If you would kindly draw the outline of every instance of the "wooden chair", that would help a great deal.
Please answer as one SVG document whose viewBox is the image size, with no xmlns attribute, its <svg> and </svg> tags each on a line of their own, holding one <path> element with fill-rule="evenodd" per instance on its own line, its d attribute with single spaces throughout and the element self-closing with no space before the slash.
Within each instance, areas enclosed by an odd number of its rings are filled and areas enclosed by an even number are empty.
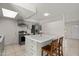
<svg viewBox="0 0 79 59">
<path fill-rule="evenodd" d="M 60 37 L 59 40 L 59 56 L 63 56 L 63 37 Z"/>
<path fill-rule="evenodd" d="M 58 51 L 59 47 L 58 39 L 57 39 L 53 41 L 52 41 L 51 45 L 49 45 L 42 47 L 42 57 L 43 55 L 44 50 L 47 54 L 48 55 L 53 56 L 51 55 L 55 56 L 54 55 L 56 56 L 59 55 L 59 51 L 58 53 L 59 49 Z"/>
</svg>

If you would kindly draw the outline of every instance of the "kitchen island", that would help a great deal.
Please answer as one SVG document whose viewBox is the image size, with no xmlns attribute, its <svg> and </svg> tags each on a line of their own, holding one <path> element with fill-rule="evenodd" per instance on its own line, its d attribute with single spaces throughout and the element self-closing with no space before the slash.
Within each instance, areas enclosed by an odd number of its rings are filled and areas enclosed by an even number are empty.
<svg viewBox="0 0 79 59">
<path fill-rule="evenodd" d="M 48 44 L 53 40 L 57 39 L 57 36 L 51 35 L 46 35 L 40 34 L 42 35 L 33 35 L 25 36 L 26 38 L 25 47 L 26 45 L 26 54 L 24 55 L 31 56 L 41 56 L 41 47 L 42 47 Z"/>
</svg>

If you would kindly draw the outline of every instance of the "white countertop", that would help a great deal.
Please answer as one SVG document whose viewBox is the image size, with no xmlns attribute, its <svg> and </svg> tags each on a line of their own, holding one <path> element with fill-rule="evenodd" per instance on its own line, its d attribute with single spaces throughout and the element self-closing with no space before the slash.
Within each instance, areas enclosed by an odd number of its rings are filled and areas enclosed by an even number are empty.
<svg viewBox="0 0 79 59">
<path fill-rule="evenodd" d="M 40 35 L 34 35 L 24 36 L 27 38 L 35 41 L 41 43 L 51 40 L 53 40 L 57 39 L 57 36 L 55 35 L 47 35 L 44 34 Z"/>
<path fill-rule="evenodd" d="M 2 42 L 4 36 L 1 34 L 0 33 L 1 38 L 0 36 L 0 42 Z"/>
</svg>

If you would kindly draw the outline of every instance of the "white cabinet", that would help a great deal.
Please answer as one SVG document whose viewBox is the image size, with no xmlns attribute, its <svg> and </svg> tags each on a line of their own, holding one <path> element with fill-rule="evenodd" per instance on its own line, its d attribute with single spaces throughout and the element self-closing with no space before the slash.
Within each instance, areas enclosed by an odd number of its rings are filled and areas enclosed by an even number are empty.
<svg viewBox="0 0 79 59">
<path fill-rule="evenodd" d="M 50 40 L 46 42 L 40 43 L 36 41 L 32 40 L 29 38 L 30 39 L 26 38 L 26 46 L 25 44 L 26 48 L 26 55 L 29 56 L 41 56 L 41 47 L 45 46 L 51 42 L 51 40 Z"/>
<path fill-rule="evenodd" d="M 34 40 L 28 39 L 26 37 L 26 54 L 29 56 L 37 55 L 37 42 L 33 41 Z"/>
<path fill-rule="evenodd" d="M 31 35 L 29 36 L 25 36 L 26 38 L 25 42 L 26 40 L 25 44 L 26 48 L 26 55 L 29 56 L 41 56 L 41 47 L 48 45 L 52 40 L 52 38 L 55 39 L 55 35 L 54 37 L 50 35 L 41 35 L 43 36 L 35 35 Z"/>
<path fill-rule="evenodd" d="M 0 39 L 0 56 L 1 56 L 4 50 L 4 37 L 1 36 Z"/>
</svg>

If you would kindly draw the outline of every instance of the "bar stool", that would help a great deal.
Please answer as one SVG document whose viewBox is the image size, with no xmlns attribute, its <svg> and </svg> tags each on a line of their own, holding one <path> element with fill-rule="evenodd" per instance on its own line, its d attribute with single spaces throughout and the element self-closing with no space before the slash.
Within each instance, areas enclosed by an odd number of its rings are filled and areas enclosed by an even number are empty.
<svg viewBox="0 0 79 59">
<path fill-rule="evenodd" d="M 51 45 L 49 45 L 42 47 L 42 55 L 43 57 L 43 52 L 44 50 L 47 54 L 47 55 L 51 56 L 55 56 L 59 55 L 59 51 L 58 53 L 59 49 L 59 45 L 58 40 L 57 38 L 56 40 L 52 41 Z"/>
<path fill-rule="evenodd" d="M 60 37 L 59 40 L 59 56 L 63 56 L 63 37 Z"/>
</svg>

